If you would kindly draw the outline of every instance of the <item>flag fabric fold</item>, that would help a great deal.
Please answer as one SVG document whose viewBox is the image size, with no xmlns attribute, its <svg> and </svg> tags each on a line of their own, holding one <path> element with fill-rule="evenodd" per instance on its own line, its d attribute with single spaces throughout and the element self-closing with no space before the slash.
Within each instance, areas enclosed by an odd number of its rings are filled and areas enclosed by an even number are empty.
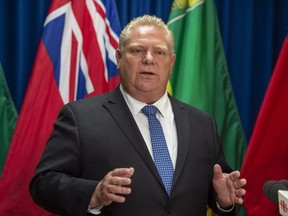
<svg viewBox="0 0 288 216">
<path fill-rule="evenodd" d="M 175 52 L 177 56 L 170 82 L 172 87 L 172 92 L 175 97 L 210 114 L 215 118 L 218 126 L 218 131 L 222 139 L 225 156 L 230 166 L 234 169 L 240 169 L 242 164 L 246 149 L 246 141 L 240 119 L 231 84 L 222 43 L 215 4 L 214 0 L 206 0 L 184 1 L 174 0 L 169 18 L 168 26 L 173 31 L 175 38 Z"/>
<path fill-rule="evenodd" d="M 16 109 L 12 98 L 6 81 L 4 72 L 0 63 L 0 176 L 1 176 L 5 161 L 10 144 L 10 143 L 15 126 L 17 120 L 18 114 Z"/>
<path fill-rule="evenodd" d="M 44 26 L 36 57 L 17 124 L 15 129 L 0 183 L 0 216 L 6 216 L 25 215 L 34 216 L 51 214 L 34 204 L 29 193 L 29 183 L 33 175 L 36 166 L 51 132 L 59 111 L 64 104 L 72 101 L 109 91 L 115 88 L 119 83 L 119 77 L 116 64 L 115 51 L 118 47 L 118 38 L 121 30 L 116 8 L 115 2 L 110 0 L 88 0 L 84 1 L 72 0 L 66 0 L 62 1 L 52 0 Z"/>
<path fill-rule="evenodd" d="M 279 215 L 278 205 L 270 201 L 265 196 L 262 188 L 265 182 L 269 180 L 275 180 L 288 179 L 288 154 L 288 124 L 287 126 L 288 119 L 288 67 L 288 34 L 285 39 L 275 67 L 262 103 L 251 137 L 248 147 L 242 170 L 242 175 L 246 178 L 248 183 L 245 187 L 247 193 L 244 198 L 244 205 L 248 216 L 269 215 Z"/>
</svg>

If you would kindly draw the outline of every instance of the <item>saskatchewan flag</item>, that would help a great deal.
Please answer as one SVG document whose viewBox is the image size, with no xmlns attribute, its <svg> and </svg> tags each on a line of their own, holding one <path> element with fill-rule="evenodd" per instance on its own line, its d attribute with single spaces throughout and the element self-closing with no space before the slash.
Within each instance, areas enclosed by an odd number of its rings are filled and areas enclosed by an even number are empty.
<svg viewBox="0 0 288 216">
<path fill-rule="evenodd" d="M 175 37 L 175 52 L 177 57 L 172 74 L 170 78 L 172 93 L 175 97 L 212 115 L 216 120 L 218 127 L 218 131 L 223 142 L 224 153 L 229 164 L 232 168 L 240 170 L 246 149 L 246 141 L 233 93 L 228 72 L 225 56 L 220 33 L 215 4 L 214 0 L 174 0 L 169 18 L 168 25 L 173 32 Z"/>
<path fill-rule="evenodd" d="M 18 115 L 10 94 L 1 64 L 0 65 L 0 176 L 1 176 L 5 161 L 7 153 L 10 143 Z"/>
<path fill-rule="evenodd" d="M 234 169 L 240 170 L 246 150 L 246 141 L 233 93 L 231 85 L 219 28 L 218 19 L 214 0 L 174 0 L 169 18 L 168 24 L 169 28 L 173 31 L 175 39 L 175 46 L 176 60 L 168 88 L 173 96 L 208 113 L 215 118 L 218 126 L 218 131 L 223 143 L 223 147 L 227 162 Z M 209 208 L 207 215 L 212 215 Z"/>
</svg>

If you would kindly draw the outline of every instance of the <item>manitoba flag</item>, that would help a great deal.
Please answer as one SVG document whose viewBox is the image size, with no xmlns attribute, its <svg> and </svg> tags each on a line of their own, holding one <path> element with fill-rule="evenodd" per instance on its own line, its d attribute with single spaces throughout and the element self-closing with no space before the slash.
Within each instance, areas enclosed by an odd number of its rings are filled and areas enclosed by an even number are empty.
<svg viewBox="0 0 288 216">
<path fill-rule="evenodd" d="M 53 124 L 62 106 L 67 103 L 81 98 L 106 92 L 115 88 L 119 83 L 119 77 L 116 64 L 115 51 L 118 46 L 118 38 L 120 31 L 120 26 L 116 9 L 115 2 L 111 0 L 52 0 L 48 14 L 43 27 L 43 33 L 39 45 L 35 61 L 23 103 L 0 182 L 0 216 L 7 216 L 23 215 L 36 216 L 50 215 L 35 204 L 29 194 L 29 184 L 39 159 L 46 144 L 48 138 L 53 128 Z"/>
</svg>

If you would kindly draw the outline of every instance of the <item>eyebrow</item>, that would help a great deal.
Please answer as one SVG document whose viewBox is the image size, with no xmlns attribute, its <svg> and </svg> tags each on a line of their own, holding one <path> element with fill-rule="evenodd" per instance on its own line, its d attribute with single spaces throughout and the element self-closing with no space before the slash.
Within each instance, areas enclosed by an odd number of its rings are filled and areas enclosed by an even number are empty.
<svg viewBox="0 0 288 216">
<path fill-rule="evenodd" d="M 131 44 L 126 47 L 128 48 L 132 48 L 137 47 L 146 48 L 146 46 L 145 45 L 137 44 Z M 165 46 L 162 46 L 156 45 L 152 47 L 154 48 L 152 49 L 158 49 L 165 50 L 169 51 L 169 48 Z"/>
</svg>

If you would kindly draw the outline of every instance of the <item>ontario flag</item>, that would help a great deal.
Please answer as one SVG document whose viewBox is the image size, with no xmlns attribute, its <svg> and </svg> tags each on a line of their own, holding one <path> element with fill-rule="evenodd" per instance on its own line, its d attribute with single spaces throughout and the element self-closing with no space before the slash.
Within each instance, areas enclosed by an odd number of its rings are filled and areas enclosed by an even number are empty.
<svg viewBox="0 0 288 216">
<path fill-rule="evenodd" d="M 118 38 L 121 30 L 116 9 L 115 2 L 111 0 L 52 0 L 44 26 L 36 57 L 20 114 L 12 140 L 0 182 L 0 216 L 7 216 L 24 215 L 35 216 L 51 215 L 34 204 L 29 193 L 29 184 L 39 159 L 44 149 L 47 140 L 53 128 L 53 124 L 62 106 L 67 103 L 81 98 L 99 94 L 112 90 L 119 84 L 119 78 L 114 51 L 118 48 Z"/>
</svg>

